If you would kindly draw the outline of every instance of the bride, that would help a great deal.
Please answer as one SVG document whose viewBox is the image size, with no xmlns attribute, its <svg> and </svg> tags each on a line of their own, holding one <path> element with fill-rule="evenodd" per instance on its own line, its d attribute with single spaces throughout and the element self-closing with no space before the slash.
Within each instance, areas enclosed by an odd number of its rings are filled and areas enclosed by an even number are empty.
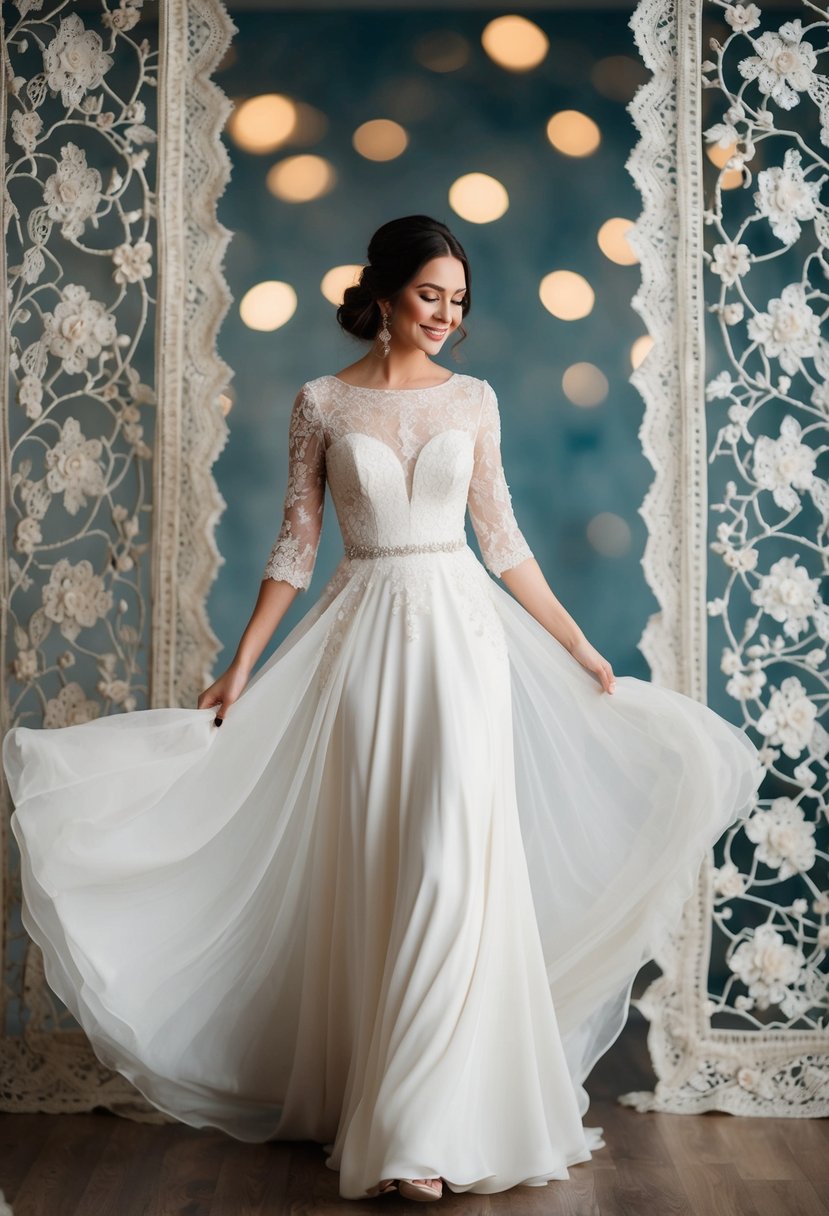
<svg viewBox="0 0 829 1216">
<path fill-rule="evenodd" d="M 251 616 L 228 669 L 200 694 L 197 707 L 135 711 L 55 730 L 11 729 L 2 756 L 15 806 L 11 827 L 21 849 L 24 926 L 43 952 L 46 979 L 82 1025 L 101 1061 L 121 1072 L 158 1108 L 194 1126 L 214 1125 L 245 1141 L 316 1139 L 345 1199 L 397 1190 L 410 1198 L 437 1200 L 443 1189 L 489 1193 L 561 1179 L 603 1145 L 602 1130 L 582 1123 L 590 1101 L 582 1083 L 625 1025 L 634 975 L 678 920 L 707 850 L 731 823 L 750 812 L 764 770 L 746 734 L 691 697 L 613 671 L 552 592 L 516 521 L 501 459 L 499 402 L 488 381 L 442 368 L 433 360 L 472 308 L 470 263 L 456 236 L 438 220 L 415 214 L 387 222 L 370 238 L 367 266 L 336 312 L 341 327 L 370 345 L 364 358 L 301 385 L 290 414 L 288 478 L 282 517 Z M 328 487 L 344 542 L 344 554 L 318 598 L 253 677 L 251 672 L 297 593 L 311 584 Z M 480 547 L 480 561 L 465 540 L 467 510 Z"/>
</svg>

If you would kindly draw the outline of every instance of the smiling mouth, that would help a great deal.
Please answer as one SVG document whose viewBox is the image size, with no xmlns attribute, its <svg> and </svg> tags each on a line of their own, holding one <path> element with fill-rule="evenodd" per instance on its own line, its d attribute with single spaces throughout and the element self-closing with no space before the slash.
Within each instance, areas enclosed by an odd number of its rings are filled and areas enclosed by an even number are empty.
<svg viewBox="0 0 829 1216">
<path fill-rule="evenodd" d="M 436 330 L 424 325 L 421 326 L 430 337 L 437 338 L 443 337 L 449 329 Z"/>
</svg>

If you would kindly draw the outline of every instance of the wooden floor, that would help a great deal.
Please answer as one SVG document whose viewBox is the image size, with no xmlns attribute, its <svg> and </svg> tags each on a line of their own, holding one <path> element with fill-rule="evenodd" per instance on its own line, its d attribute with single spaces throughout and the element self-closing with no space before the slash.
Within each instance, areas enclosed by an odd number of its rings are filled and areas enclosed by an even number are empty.
<svg viewBox="0 0 829 1216">
<path fill-rule="evenodd" d="M 430 1211 L 472 1215 L 493 1212 L 519 1216 L 747 1216 L 826 1216 L 829 1211 L 829 1120 L 749 1119 L 711 1113 L 701 1116 L 641 1114 L 616 1102 L 618 1093 L 654 1087 L 646 1046 L 647 1024 L 634 1009 L 625 1032 L 595 1068 L 587 1084 L 592 1103 L 585 1122 L 603 1127 L 607 1145 L 587 1162 L 571 1167 L 569 1181 L 553 1181 L 543 1188 L 518 1187 L 492 1196 L 446 1193 Z M 0 1115 L 0 1185 L 16 1216 L 261 1216 L 278 1213 L 367 1213 L 373 1216 L 391 1216 L 402 1207 L 413 1213 L 426 1207 L 393 1195 L 366 1201 L 346 1201 L 339 1198 L 336 1172 L 326 1168 L 321 1147 L 310 1143 L 243 1144 L 219 1132 L 185 1126 L 135 1123 L 101 1111 L 83 1115 Z"/>
</svg>

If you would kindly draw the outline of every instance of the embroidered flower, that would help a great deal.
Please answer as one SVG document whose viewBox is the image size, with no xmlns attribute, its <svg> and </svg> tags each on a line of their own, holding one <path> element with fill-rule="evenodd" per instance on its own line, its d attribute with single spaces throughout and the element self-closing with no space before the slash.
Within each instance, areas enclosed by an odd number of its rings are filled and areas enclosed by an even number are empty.
<svg viewBox="0 0 829 1216">
<path fill-rule="evenodd" d="M 113 274 L 114 279 L 120 283 L 134 283 L 148 277 L 152 274 L 151 260 L 152 248 L 149 242 L 141 241 L 133 245 L 124 242 L 113 251 L 113 261 L 116 268 Z"/>
<path fill-rule="evenodd" d="M 729 5 L 725 10 L 724 14 L 725 22 L 736 32 L 746 33 L 756 28 L 760 23 L 760 10 L 757 5 L 752 3 L 744 4 Z"/>
<path fill-rule="evenodd" d="M 819 205 L 820 182 L 807 181 L 801 165 L 801 156 L 798 150 L 790 148 L 786 152 L 783 165 L 761 171 L 757 177 L 758 189 L 754 195 L 754 202 L 759 214 L 768 218 L 772 231 L 777 238 L 787 245 L 797 240 L 801 232 L 800 221 L 815 219 Z"/>
<path fill-rule="evenodd" d="M 756 728 L 773 744 L 780 744 L 784 753 L 792 759 L 798 759 L 809 744 L 814 728 L 817 712 L 817 706 L 806 694 L 803 686 L 797 677 L 791 676 L 783 680 L 780 689 L 772 694 L 768 707 L 757 721 Z"/>
<path fill-rule="evenodd" d="M 79 724 L 97 718 L 100 712 L 100 706 L 95 702 L 87 698 L 80 684 L 71 681 L 63 687 L 55 698 L 47 700 L 43 720 L 43 728 L 56 728 Z"/>
<path fill-rule="evenodd" d="M 68 239 L 76 238 L 83 232 L 86 220 L 94 217 L 101 197 L 101 176 L 97 170 L 87 165 L 85 152 L 70 141 L 61 148 L 61 159 L 54 172 L 44 183 L 43 194 L 49 218 L 61 223 L 61 234 Z"/>
<path fill-rule="evenodd" d="M 43 52 L 44 69 L 48 87 L 55 92 L 60 92 L 62 103 L 66 108 L 77 106 L 87 91 L 100 85 L 113 62 L 112 58 L 104 52 L 102 40 L 95 31 L 86 30 L 80 17 L 75 13 L 61 19 L 57 34 Z"/>
<path fill-rule="evenodd" d="M 767 356 L 779 359 L 781 365 L 787 373 L 794 374 L 800 370 L 803 358 L 816 355 L 821 348 L 820 319 L 807 304 L 804 285 L 798 283 L 787 285 L 782 291 L 780 297 L 769 301 L 767 313 L 759 312 L 747 322 L 749 337 L 761 345 Z"/>
<path fill-rule="evenodd" d="M 777 621 L 783 623 L 783 634 L 796 639 L 808 624 L 809 617 L 817 608 L 820 601 L 819 578 L 811 578 L 807 569 L 797 564 L 797 557 L 786 556 L 772 564 L 769 573 L 761 577 L 759 586 L 752 590 L 751 600 Z"/>
<path fill-rule="evenodd" d="M 98 461 L 102 451 L 102 443 L 98 438 L 86 439 L 82 433 L 77 419 L 69 417 L 64 424 L 59 442 L 46 452 L 47 484 L 52 493 L 64 492 L 63 506 L 70 515 L 75 515 L 81 507 L 86 505 L 86 495 L 97 497 L 103 493 L 105 488 L 104 472 Z"/>
<path fill-rule="evenodd" d="M 98 356 L 104 347 L 112 344 L 116 336 L 116 319 L 107 312 L 102 304 L 91 299 L 89 292 L 80 285 L 69 284 L 63 289 L 61 302 L 57 305 L 53 313 L 44 313 L 45 339 L 49 352 L 60 358 L 67 373 L 77 373 L 85 370 L 88 360 Z"/>
<path fill-rule="evenodd" d="M 92 627 L 100 617 L 104 616 L 112 607 L 112 592 L 104 587 L 103 580 L 94 573 L 90 561 L 84 559 L 73 565 L 67 558 L 58 561 L 50 572 L 50 581 L 41 589 L 45 616 L 59 624 L 61 635 L 74 642 L 82 627 Z"/>
<path fill-rule="evenodd" d="M 32 153 L 35 149 L 38 137 L 43 127 L 42 119 L 36 111 L 14 110 L 11 116 L 11 132 L 13 140 L 28 153 Z"/>
<path fill-rule="evenodd" d="M 42 414 L 42 406 L 43 386 L 40 378 L 29 373 L 23 377 L 18 386 L 18 402 L 24 409 L 27 417 L 34 420 Z"/>
<path fill-rule="evenodd" d="M 747 988 L 750 996 L 754 998 L 759 1009 L 764 1009 L 783 1000 L 790 985 L 798 981 L 806 960 L 799 949 L 784 942 L 782 936 L 770 925 L 762 925 L 754 930 L 753 936 L 739 945 L 728 961 L 731 969 Z"/>
<path fill-rule="evenodd" d="M 716 244 L 713 248 L 713 259 L 711 263 L 711 272 L 721 277 L 725 285 L 733 285 L 737 279 L 747 274 L 750 268 L 750 250 L 745 244 Z"/>
<path fill-rule="evenodd" d="M 747 80 L 757 80 L 761 94 L 770 96 L 782 109 L 790 109 L 799 103 L 799 94 L 809 89 L 813 82 L 817 58 L 815 51 L 809 42 L 802 42 L 803 29 L 801 21 L 797 19 L 781 26 L 777 34 L 769 32 L 763 33 L 754 44 L 758 54 L 742 60 L 738 66 L 739 73 Z"/>
<path fill-rule="evenodd" d="M 757 439 L 753 453 L 754 473 L 758 486 L 771 491 L 776 505 L 788 511 L 799 510 L 800 500 L 797 490 L 804 491 L 812 488 L 816 463 L 816 453 L 811 447 L 800 442 L 801 426 L 794 417 L 787 415 L 782 422 L 778 440 L 764 435 Z"/>
<path fill-rule="evenodd" d="M 769 809 L 756 812 L 745 824 L 745 832 L 748 838 L 757 845 L 756 854 L 758 859 L 771 868 L 777 869 L 781 880 L 789 877 L 796 873 L 809 871 L 815 863 L 815 824 L 806 821 L 802 807 L 787 797 L 780 797 L 773 800 Z"/>
</svg>

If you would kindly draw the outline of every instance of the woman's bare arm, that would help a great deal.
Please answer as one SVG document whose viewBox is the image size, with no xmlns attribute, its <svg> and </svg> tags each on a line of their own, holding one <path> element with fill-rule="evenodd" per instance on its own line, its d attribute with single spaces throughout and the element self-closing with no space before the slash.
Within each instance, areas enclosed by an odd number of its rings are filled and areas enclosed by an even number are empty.
<svg viewBox="0 0 829 1216">
<path fill-rule="evenodd" d="M 502 571 L 500 578 L 518 602 L 587 669 L 596 675 L 607 692 L 614 692 L 615 682 L 611 666 L 587 640 L 583 632 L 552 591 L 536 559 L 531 556 L 510 569 Z"/>
</svg>

